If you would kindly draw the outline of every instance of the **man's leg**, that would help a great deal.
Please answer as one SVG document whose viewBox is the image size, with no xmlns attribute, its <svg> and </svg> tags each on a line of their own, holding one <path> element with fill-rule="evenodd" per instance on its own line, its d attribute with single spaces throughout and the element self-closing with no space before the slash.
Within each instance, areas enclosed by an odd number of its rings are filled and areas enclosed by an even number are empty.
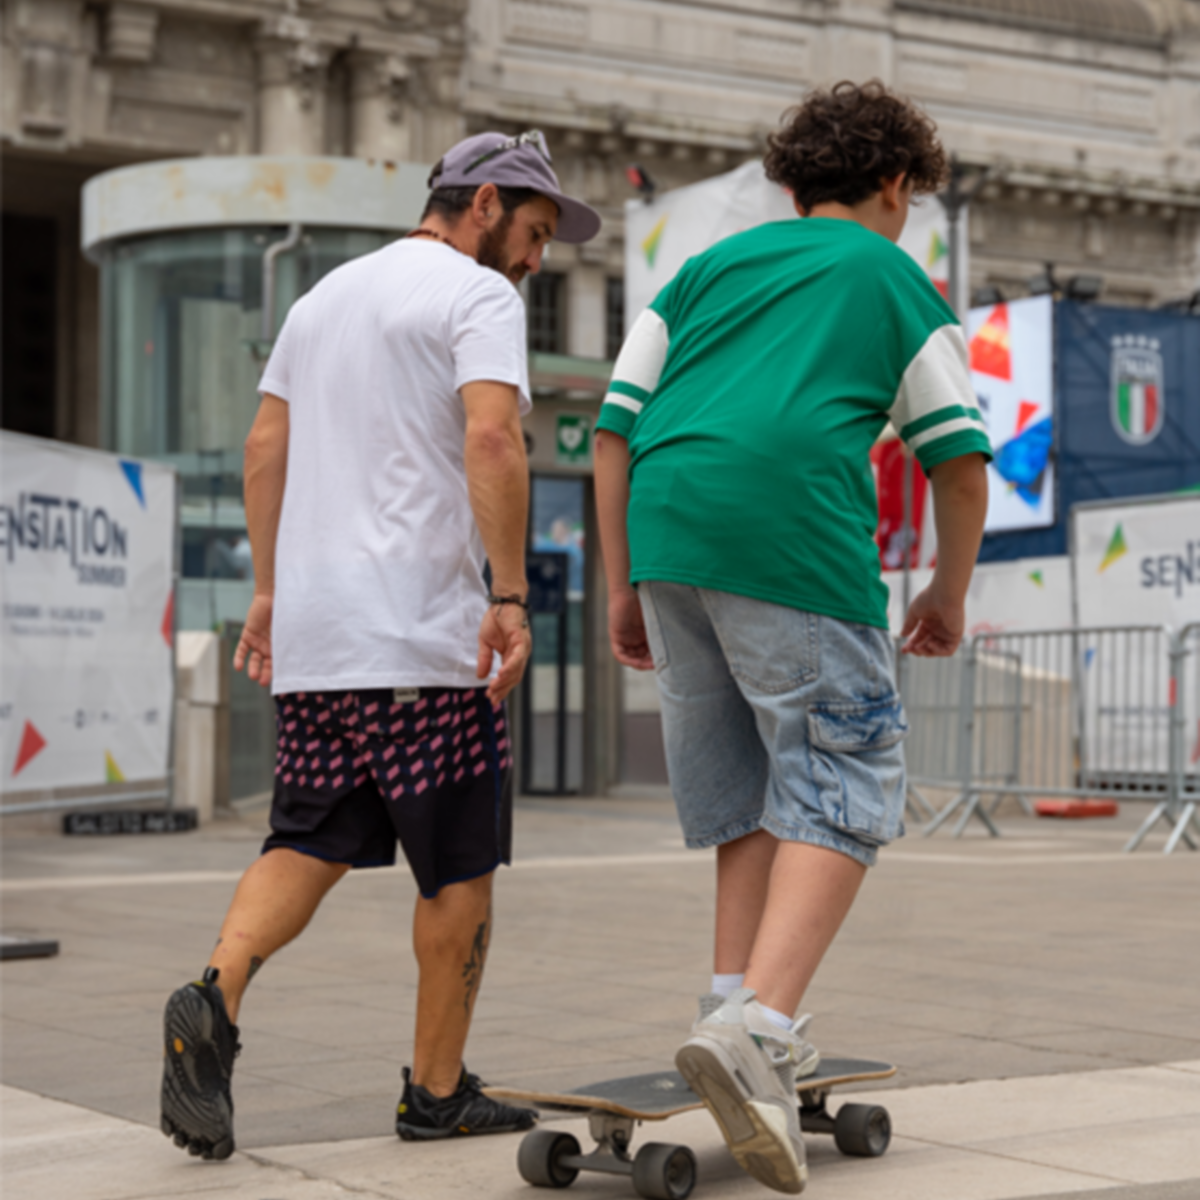
<svg viewBox="0 0 1200 1200">
<path fill-rule="evenodd" d="M 785 841 L 777 843 L 765 907 L 745 974 L 745 988 L 754 990 L 760 1003 L 778 1012 L 792 1015 L 848 913 L 866 873 L 866 866 L 839 852 L 806 843 Z"/>
<path fill-rule="evenodd" d="M 218 942 L 202 979 L 179 988 L 168 1000 L 164 1014 L 164 1068 L 161 1095 L 161 1129 L 181 1147 L 206 1158 L 226 1159 L 234 1149 L 231 1080 L 234 1060 L 239 1049 L 236 1021 L 243 992 L 260 965 L 304 928 L 329 888 L 350 868 L 278 846 L 267 851 L 244 874 L 225 919 Z"/>
<path fill-rule="evenodd" d="M 219 983 L 230 1021 L 236 1024 L 245 988 L 266 959 L 291 941 L 306 927 L 326 893 L 351 869 L 347 864 L 330 862 L 282 846 L 263 853 L 241 878 L 208 964 L 220 970 Z"/>
<path fill-rule="evenodd" d="M 434 898 L 419 897 L 414 915 L 413 945 L 419 968 L 419 980 L 414 1052 L 413 1083 L 439 1098 L 454 1094 L 461 1080 L 463 1053 L 481 980 L 491 932 L 492 873 L 441 888 Z"/>
<path fill-rule="evenodd" d="M 413 944 L 420 969 L 413 1071 L 404 1070 L 405 1086 L 397 1108 L 396 1133 L 407 1140 L 526 1130 L 534 1126 L 536 1111 L 510 1106 L 482 1094 L 480 1080 L 464 1071 L 463 1053 L 482 977 L 491 934 L 492 873 L 488 873 L 471 880 L 443 886 L 433 898 L 419 897 L 414 917 Z"/>
</svg>

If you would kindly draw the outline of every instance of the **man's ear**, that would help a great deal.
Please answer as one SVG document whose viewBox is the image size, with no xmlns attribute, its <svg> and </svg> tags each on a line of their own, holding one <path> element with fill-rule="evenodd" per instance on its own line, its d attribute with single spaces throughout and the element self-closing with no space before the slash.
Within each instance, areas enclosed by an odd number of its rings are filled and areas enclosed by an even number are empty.
<svg viewBox="0 0 1200 1200">
<path fill-rule="evenodd" d="M 472 214 L 477 224 L 484 228 L 490 226 L 502 208 L 497 187 L 491 183 L 486 183 L 477 190 L 472 202 Z"/>
</svg>

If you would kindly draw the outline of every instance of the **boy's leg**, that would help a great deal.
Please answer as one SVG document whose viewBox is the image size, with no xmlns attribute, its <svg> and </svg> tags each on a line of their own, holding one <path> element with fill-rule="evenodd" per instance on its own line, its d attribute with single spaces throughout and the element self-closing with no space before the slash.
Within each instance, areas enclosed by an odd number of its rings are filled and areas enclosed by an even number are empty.
<svg viewBox="0 0 1200 1200">
<path fill-rule="evenodd" d="M 351 869 L 348 864 L 330 862 L 280 846 L 261 855 L 242 877 L 224 921 L 208 965 L 220 970 L 219 983 L 230 1022 L 236 1024 L 245 988 L 266 959 L 296 937 L 306 927 L 326 893 Z"/>
<path fill-rule="evenodd" d="M 863 864 L 839 852 L 801 842 L 777 842 L 765 908 L 745 973 L 744 987 L 754 991 L 760 1004 L 784 1014 L 793 1014 L 822 959 L 851 908 L 867 869 Z"/>
<path fill-rule="evenodd" d="M 720 975 L 738 975 L 746 972 L 768 901 L 768 893 L 778 840 L 764 829 L 719 846 L 717 850 L 717 880 L 714 958 L 714 973 Z"/>
</svg>

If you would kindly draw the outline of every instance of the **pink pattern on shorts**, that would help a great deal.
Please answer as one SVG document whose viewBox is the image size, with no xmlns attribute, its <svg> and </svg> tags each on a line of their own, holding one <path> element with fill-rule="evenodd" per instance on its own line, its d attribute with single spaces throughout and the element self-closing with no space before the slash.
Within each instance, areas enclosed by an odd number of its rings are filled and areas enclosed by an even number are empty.
<svg viewBox="0 0 1200 1200">
<path fill-rule="evenodd" d="M 443 785 L 448 779 L 447 759 L 451 758 L 455 782 L 463 781 L 468 763 L 473 776 L 481 775 L 492 758 L 501 773 L 512 768 L 512 753 L 503 706 L 493 707 L 482 690 L 425 688 L 417 701 L 395 704 L 380 690 L 288 694 L 278 697 L 276 775 L 286 784 L 295 781 L 318 792 L 345 793 L 372 779 L 382 794 L 395 802 Z"/>
</svg>

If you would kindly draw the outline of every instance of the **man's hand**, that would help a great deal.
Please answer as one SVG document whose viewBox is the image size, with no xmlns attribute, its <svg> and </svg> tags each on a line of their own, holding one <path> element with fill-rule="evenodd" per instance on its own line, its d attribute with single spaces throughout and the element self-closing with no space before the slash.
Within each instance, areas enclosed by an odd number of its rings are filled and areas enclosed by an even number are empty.
<svg viewBox="0 0 1200 1200">
<path fill-rule="evenodd" d="M 632 587 L 610 593 L 608 604 L 608 623 L 611 648 L 618 662 L 638 670 L 651 670 L 654 665 L 646 635 L 644 620 L 637 593 Z"/>
<path fill-rule="evenodd" d="M 245 669 L 248 677 L 264 687 L 270 687 L 272 675 L 271 629 L 273 606 L 273 596 L 256 593 L 249 609 L 235 653 L 233 663 L 235 671 Z"/>
<path fill-rule="evenodd" d="M 926 657 L 952 656 L 961 642 L 965 625 L 964 603 L 947 601 L 939 597 L 932 586 L 920 593 L 911 603 L 901 633 L 905 640 L 901 648 L 903 653 Z"/>
<path fill-rule="evenodd" d="M 525 610 L 514 604 L 490 605 L 480 627 L 477 677 L 482 680 L 487 678 L 491 670 L 494 652 L 501 655 L 500 669 L 488 685 L 487 695 L 494 705 L 502 702 L 520 681 L 531 653 L 532 641 Z"/>
</svg>

